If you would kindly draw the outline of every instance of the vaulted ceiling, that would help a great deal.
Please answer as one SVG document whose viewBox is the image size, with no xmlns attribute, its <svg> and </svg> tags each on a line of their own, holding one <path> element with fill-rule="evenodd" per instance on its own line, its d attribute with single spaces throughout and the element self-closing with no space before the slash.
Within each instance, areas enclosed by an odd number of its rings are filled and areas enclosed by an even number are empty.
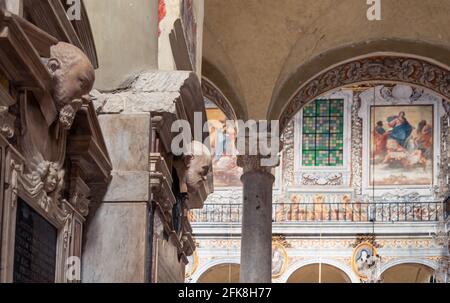
<svg viewBox="0 0 450 303">
<path fill-rule="evenodd" d="M 366 15 L 368 7 L 365 0 L 285 0 L 281 1 L 265 0 L 205 0 L 205 22 L 203 48 L 203 75 L 220 88 L 233 106 L 240 117 L 261 119 L 279 117 L 283 109 L 301 84 L 326 68 L 351 58 L 378 52 L 400 53 L 428 58 L 443 64 L 447 69 L 450 64 L 450 0 L 382 0 L 382 21 L 368 21 Z"/>
</svg>

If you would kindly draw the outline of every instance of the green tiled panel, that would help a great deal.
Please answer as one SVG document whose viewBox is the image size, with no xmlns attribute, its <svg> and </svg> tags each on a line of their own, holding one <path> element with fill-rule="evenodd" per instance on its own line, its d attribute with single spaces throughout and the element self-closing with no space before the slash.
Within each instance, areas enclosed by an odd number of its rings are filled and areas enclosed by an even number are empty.
<svg viewBox="0 0 450 303">
<path fill-rule="evenodd" d="M 310 133 L 314 134 L 316 131 L 316 118 L 314 117 L 304 117 L 303 122 L 303 133 Z"/>
<path fill-rule="evenodd" d="M 316 166 L 328 166 L 329 162 L 329 152 L 327 151 L 317 151 L 316 154 Z"/>
<path fill-rule="evenodd" d="M 339 100 L 330 100 L 330 116 L 343 116 L 344 114 L 344 101 L 341 99 L 337 99 Z"/>
<path fill-rule="evenodd" d="M 316 139 L 314 134 L 304 134 L 303 137 L 303 150 L 315 150 L 316 146 L 315 141 Z"/>
<path fill-rule="evenodd" d="M 332 134 L 330 137 L 330 149 L 337 150 L 342 150 L 343 148 L 343 139 L 341 134 Z"/>
<path fill-rule="evenodd" d="M 331 151 L 330 154 L 330 166 L 342 166 L 343 164 L 343 153 L 340 149 L 340 151 Z"/>
<path fill-rule="evenodd" d="M 315 160 L 316 156 L 315 155 L 315 151 L 308 151 L 304 150 L 303 153 L 303 161 L 302 161 L 304 166 L 315 166 Z"/>
<path fill-rule="evenodd" d="M 343 143 L 344 121 L 344 100 L 340 99 L 323 100 L 321 99 L 310 103 L 303 108 L 303 122 L 302 149 L 303 151 L 302 162 L 304 166 L 343 166 Z"/>
<path fill-rule="evenodd" d="M 316 132 L 319 133 L 329 133 L 330 131 L 330 121 L 328 117 L 318 117 L 316 123 Z"/>
<path fill-rule="evenodd" d="M 329 126 L 330 133 L 343 133 L 343 117 L 330 117 L 330 128 Z"/>
<path fill-rule="evenodd" d="M 316 106 L 317 116 L 324 117 L 328 117 L 329 115 L 329 101 L 327 100 L 317 100 L 316 102 Z"/>
<path fill-rule="evenodd" d="M 315 117 L 316 115 L 316 106 L 315 102 L 310 102 L 310 103 L 306 105 L 303 109 L 303 115 L 306 116 L 310 116 Z"/>
<path fill-rule="evenodd" d="M 316 137 L 316 149 L 319 150 L 328 150 L 329 148 L 329 140 L 330 138 L 328 134 L 317 134 Z"/>
</svg>

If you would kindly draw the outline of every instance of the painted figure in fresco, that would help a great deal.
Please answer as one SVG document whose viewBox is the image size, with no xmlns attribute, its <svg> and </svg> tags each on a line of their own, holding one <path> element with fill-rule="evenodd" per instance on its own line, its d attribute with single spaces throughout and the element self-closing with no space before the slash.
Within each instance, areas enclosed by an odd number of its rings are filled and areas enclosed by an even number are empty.
<svg viewBox="0 0 450 303">
<path fill-rule="evenodd" d="M 236 128 L 234 124 L 229 122 L 225 122 L 225 120 L 209 120 L 210 137 L 210 142 L 212 154 L 212 158 L 216 183 L 222 186 L 241 186 L 240 176 L 242 175 L 242 168 L 238 166 L 236 157 L 237 153 L 236 140 L 237 135 L 236 132 Z"/>
<path fill-rule="evenodd" d="M 213 163 L 215 164 L 224 156 L 232 156 L 236 155 L 236 150 L 237 150 L 235 142 L 236 140 L 236 132 L 234 127 L 226 124 L 225 121 L 209 121 L 210 125 L 211 143 L 211 148 L 213 156 Z"/>
<path fill-rule="evenodd" d="M 385 185 L 402 184 L 407 185 L 418 184 L 424 185 L 431 183 L 433 160 L 434 141 L 433 110 L 431 106 L 389 106 L 376 108 L 372 117 L 379 117 L 371 127 L 371 157 L 372 165 L 377 166 L 372 175 L 376 176 L 373 182 Z"/>
<path fill-rule="evenodd" d="M 388 164 L 396 166 L 406 167 L 409 166 L 408 154 L 406 149 L 399 144 L 397 140 L 392 139 L 388 139 L 386 144 L 387 152 L 385 157 L 383 161 L 384 164 Z"/>
<path fill-rule="evenodd" d="M 211 153 L 213 157 L 213 162 L 216 162 L 216 158 L 218 142 L 218 134 L 220 130 L 222 127 L 219 121 L 215 120 L 210 120 L 208 121 L 210 136 L 210 143 Z"/>
<path fill-rule="evenodd" d="M 414 135 L 414 143 L 416 148 L 421 151 L 424 157 L 427 158 L 431 158 L 432 156 L 432 140 L 433 130 L 432 126 L 428 124 L 426 120 L 423 120 L 418 124 L 417 129 Z"/>
<path fill-rule="evenodd" d="M 406 118 L 406 113 L 402 111 L 396 116 L 392 116 L 387 118 L 388 126 L 392 128 L 387 132 L 388 136 L 386 143 L 386 155 L 383 161 L 384 164 L 388 164 L 396 166 L 400 166 L 405 168 L 410 166 L 411 164 L 409 160 L 409 154 L 407 150 L 409 140 L 411 135 L 413 131 L 413 128 Z"/>
<path fill-rule="evenodd" d="M 378 121 L 375 128 L 373 136 L 374 138 L 375 147 L 374 154 L 374 158 L 382 158 L 385 156 L 387 149 L 387 141 L 389 134 L 385 129 L 382 121 Z"/>
<path fill-rule="evenodd" d="M 283 268 L 284 262 L 284 256 L 282 252 L 276 247 L 272 250 L 272 275 L 275 276 L 280 274 Z"/>
<path fill-rule="evenodd" d="M 413 128 L 406 118 L 406 114 L 402 111 L 396 116 L 392 116 L 387 118 L 388 125 L 393 129 L 389 133 L 389 138 L 395 140 L 401 147 L 406 148 L 409 138 L 413 130 Z"/>
</svg>

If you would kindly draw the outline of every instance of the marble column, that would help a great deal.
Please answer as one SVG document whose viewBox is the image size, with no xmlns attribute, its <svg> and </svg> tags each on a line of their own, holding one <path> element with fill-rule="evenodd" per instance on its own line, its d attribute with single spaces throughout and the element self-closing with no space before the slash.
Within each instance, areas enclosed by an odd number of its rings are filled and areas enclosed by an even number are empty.
<svg viewBox="0 0 450 303">
<path fill-rule="evenodd" d="M 244 173 L 241 179 L 243 184 L 243 214 L 242 223 L 241 256 L 240 279 L 240 283 L 271 283 L 272 243 L 272 192 L 274 180 L 270 167 L 261 167 L 259 157 L 255 156 L 240 156 L 238 159 L 239 166 L 244 167 Z"/>
</svg>

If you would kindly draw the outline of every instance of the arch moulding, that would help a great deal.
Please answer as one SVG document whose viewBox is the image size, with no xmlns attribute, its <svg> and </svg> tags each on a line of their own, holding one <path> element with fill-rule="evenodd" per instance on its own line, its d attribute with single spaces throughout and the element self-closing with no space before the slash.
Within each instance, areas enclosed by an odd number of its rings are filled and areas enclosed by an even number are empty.
<svg viewBox="0 0 450 303">
<path fill-rule="evenodd" d="M 309 102 L 327 93 L 344 86 L 371 83 L 404 83 L 421 88 L 428 89 L 449 100 L 450 100 L 450 69 L 446 66 L 427 59 L 414 56 L 389 53 L 376 53 L 363 57 L 355 58 L 327 69 L 307 81 L 300 87 L 287 104 L 280 116 L 280 129 L 283 130 L 299 110 Z"/>
<path fill-rule="evenodd" d="M 279 280 L 279 283 L 286 283 L 293 274 L 300 269 L 306 266 L 314 264 L 318 264 L 320 263 L 332 266 L 343 272 L 350 280 L 351 283 L 360 283 L 359 279 L 349 266 L 343 263 L 333 259 L 321 258 L 312 258 L 314 259 L 302 260 L 298 261 L 289 266 L 287 270 Z"/>
<path fill-rule="evenodd" d="M 208 262 L 201 266 L 192 276 L 192 282 L 190 283 L 197 283 L 198 280 L 207 272 L 217 266 L 230 264 L 231 265 L 240 265 L 240 261 L 239 258 L 222 258 L 218 259 L 215 259 Z"/>
</svg>

